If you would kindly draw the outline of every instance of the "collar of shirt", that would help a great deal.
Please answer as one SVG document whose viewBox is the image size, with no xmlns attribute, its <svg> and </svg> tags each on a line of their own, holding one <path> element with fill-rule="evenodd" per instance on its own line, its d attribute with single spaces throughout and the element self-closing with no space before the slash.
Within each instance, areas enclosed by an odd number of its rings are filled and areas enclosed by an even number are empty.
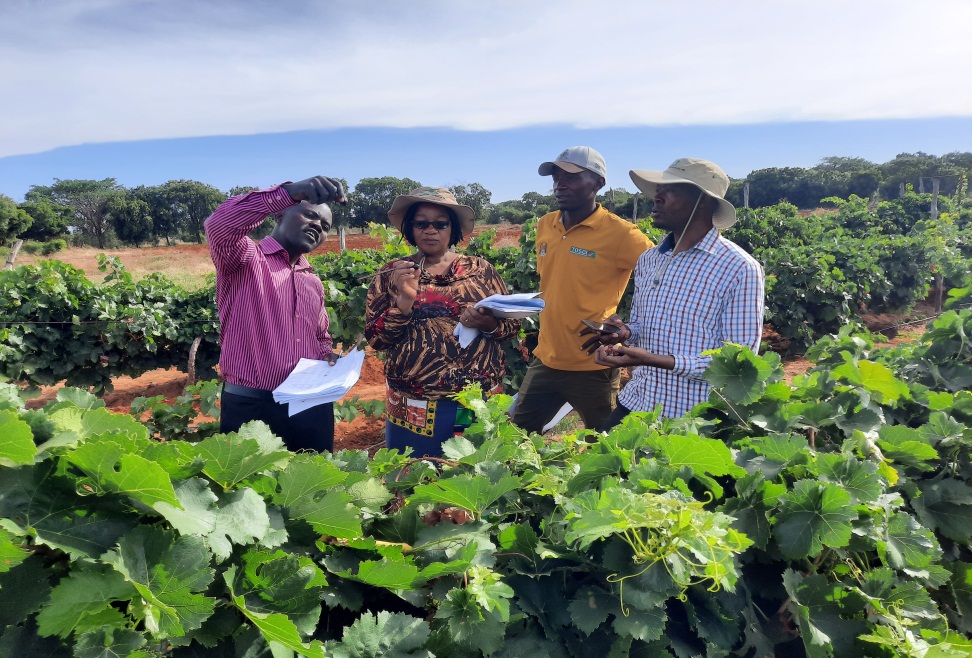
<svg viewBox="0 0 972 658">
<path fill-rule="evenodd" d="M 271 236 L 267 236 L 260 241 L 258 245 L 265 255 L 270 255 L 279 252 L 284 252 L 286 260 L 289 262 L 289 255 L 283 247 Z M 294 266 L 294 271 L 303 271 L 312 269 L 305 255 L 302 254 Z"/>
<path fill-rule="evenodd" d="M 713 227 L 701 240 L 689 249 L 696 249 L 712 254 L 719 237 L 719 230 Z M 674 233 L 669 233 L 663 241 L 658 246 L 659 253 L 667 253 L 673 249 L 675 244 L 675 238 Z"/>
<path fill-rule="evenodd" d="M 576 228 L 580 226 L 591 227 L 593 228 L 595 223 L 600 217 L 602 209 L 602 204 L 597 203 L 594 210 L 590 215 L 580 222 L 576 224 L 571 228 Z M 558 220 L 559 224 L 562 229 L 564 228 L 564 214 L 561 210 Z"/>
</svg>

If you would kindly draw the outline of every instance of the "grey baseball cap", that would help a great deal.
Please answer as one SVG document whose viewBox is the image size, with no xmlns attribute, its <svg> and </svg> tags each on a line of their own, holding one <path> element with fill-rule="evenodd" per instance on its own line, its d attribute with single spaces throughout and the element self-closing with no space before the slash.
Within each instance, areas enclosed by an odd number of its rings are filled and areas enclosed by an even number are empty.
<svg viewBox="0 0 972 658">
<path fill-rule="evenodd" d="M 538 173 L 543 176 L 552 175 L 554 166 L 570 173 L 579 173 L 584 170 L 590 171 L 606 179 L 606 165 L 603 156 L 593 148 L 585 146 L 574 146 L 563 150 L 554 161 L 544 162 L 539 166 Z"/>
</svg>

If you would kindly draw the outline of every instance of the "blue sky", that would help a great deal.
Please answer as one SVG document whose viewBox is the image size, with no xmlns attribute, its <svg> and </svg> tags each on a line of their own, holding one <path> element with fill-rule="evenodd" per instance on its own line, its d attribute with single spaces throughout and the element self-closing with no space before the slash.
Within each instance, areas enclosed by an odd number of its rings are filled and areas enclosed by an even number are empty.
<svg viewBox="0 0 972 658">
<path fill-rule="evenodd" d="M 225 189 L 238 184 L 266 185 L 319 173 L 346 177 L 352 184 L 364 176 L 407 176 L 433 186 L 478 181 L 494 192 L 494 202 L 548 187 L 535 168 L 568 145 L 589 144 L 607 157 L 610 185 L 633 189 L 626 173 L 629 168 L 662 168 L 679 155 L 703 157 L 719 162 L 733 178 L 767 166 L 809 166 L 828 155 L 858 156 L 881 162 L 901 152 L 972 151 L 972 86 L 967 83 L 972 51 L 972 3 L 962 0 L 825 0 L 780 2 L 773 0 L 621 0 L 599 3 L 570 0 L 412 1 L 295 0 L 291 2 L 179 0 L 5 0 L 0 6 L 0 79 L 6 100 L 0 106 L 0 192 L 19 200 L 31 184 L 49 184 L 55 178 L 115 178 L 127 186 L 191 177 Z"/>
</svg>

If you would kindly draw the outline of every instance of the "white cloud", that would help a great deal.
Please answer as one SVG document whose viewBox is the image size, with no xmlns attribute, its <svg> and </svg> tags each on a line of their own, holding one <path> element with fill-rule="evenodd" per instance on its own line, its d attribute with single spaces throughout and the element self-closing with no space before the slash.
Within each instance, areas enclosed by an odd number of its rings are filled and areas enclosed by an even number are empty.
<svg viewBox="0 0 972 658">
<path fill-rule="evenodd" d="M 556 123 L 580 127 L 926 117 L 972 114 L 972 89 L 966 82 L 972 42 L 963 32 L 972 19 L 972 4 L 964 0 L 824 0 L 789 2 L 768 0 L 594 1 L 371 1 L 238 2 L 86 0 L 7 0 L 0 9 L 0 78 L 5 98 L 0 110 L 0 157 L 89 142 L 365 126 L 431 126 L 483 130 Z"/>
</svg>

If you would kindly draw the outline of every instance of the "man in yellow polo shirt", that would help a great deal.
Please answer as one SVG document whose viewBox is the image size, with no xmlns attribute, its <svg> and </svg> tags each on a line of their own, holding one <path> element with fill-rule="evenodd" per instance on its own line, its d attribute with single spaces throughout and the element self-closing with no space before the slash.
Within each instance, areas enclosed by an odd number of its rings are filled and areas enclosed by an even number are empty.
<svg viewBox="0 0 972 658">
<path fill-rule="evenodd" d="M 538 171 L 541 176 L 552 176 L 554 194 L 559 210 L 545 215 L 538 221 L 536 241 L 537 267 L 546 305 L 540 316 L 539 343 L 518 395 L 513 421 L 527 430 L 540 432 L 566 401 L 578 412 L 587 428 L 598 430 L 603 428 L 616 403 L 620 380 L 620 369 L 597 365 L 582 346 L 586 338 L 578 334 L 584 327 L 582 320 L 601 320 L 614 314 L 640 255 L 653 245 L 635 225 L 609 212 L 595 201 L 597 192 L 606 184 L 606 167 L 602 155 L 588 146 L 566 148 L 554 161 L 541 163 Z"/>
</svg>

